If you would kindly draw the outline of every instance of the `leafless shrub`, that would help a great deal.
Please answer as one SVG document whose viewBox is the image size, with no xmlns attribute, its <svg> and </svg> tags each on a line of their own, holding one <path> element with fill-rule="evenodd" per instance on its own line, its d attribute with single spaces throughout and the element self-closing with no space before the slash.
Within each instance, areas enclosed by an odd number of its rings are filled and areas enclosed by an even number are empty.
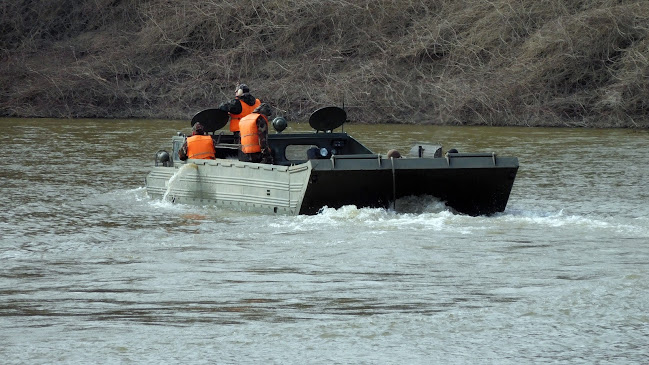
<svg viewBox="0 0 649 365">
<path fill-rule="evenodd" d="M 319 106 L 344 104 L 351 120 L 362 122 L 517 125 L 649 127 L 649 7 L 640 0 L 597 0 L 581 1 L 547 0 L 438 1 L 428 0 L 239 0 L 235 2 L 216 0 L 19 0 L 0 2 L 0 115 L 31 116 L 184 118 L 231 97 L 235 84 L 246 81 L 256 94 L 292 120 L 304 121 Z"/>
</svg>

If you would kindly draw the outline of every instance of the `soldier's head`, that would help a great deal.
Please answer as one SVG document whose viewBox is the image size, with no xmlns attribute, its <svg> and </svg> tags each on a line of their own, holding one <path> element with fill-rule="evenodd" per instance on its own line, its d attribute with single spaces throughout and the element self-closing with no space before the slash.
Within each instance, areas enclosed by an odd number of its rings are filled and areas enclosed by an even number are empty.
<svg viewBox="0 0 649 365">
<path fill-rule="evenodd" d="M 201 123 L 197 122 L 193 125 L 192 131 L 192 135 L 204 135 L 204 128 Z"/>
<path fill-rule="evenodd" d="M 245 84 L 239 84 L 236 89 L 235 92 L 235 96 L 240 97 L 250 92 L 249 87 Z"/>
<path fill-rule="evenodd" d="M 266 117 L 270 117 L 271 116 L 273 112 L 271 107 L 269 104 L 265 103 L 261 103 L 257 108 L 255 108 L 253 112 L 265 115 Z"/>
</svg>

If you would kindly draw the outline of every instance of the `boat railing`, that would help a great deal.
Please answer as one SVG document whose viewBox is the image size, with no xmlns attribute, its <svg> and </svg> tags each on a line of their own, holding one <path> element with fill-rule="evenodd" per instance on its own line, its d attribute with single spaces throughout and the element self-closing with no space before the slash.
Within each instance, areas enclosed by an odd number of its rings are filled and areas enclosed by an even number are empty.
<svg viewBox="0 0 649 365">
<path fill-rule="evenodd" d="M 332 155 L 331 158 L 334 159 L 376 159 L 381 157 L 381 155 L 377 154 L 354 154 L 350 155 Z"/>
</svg>

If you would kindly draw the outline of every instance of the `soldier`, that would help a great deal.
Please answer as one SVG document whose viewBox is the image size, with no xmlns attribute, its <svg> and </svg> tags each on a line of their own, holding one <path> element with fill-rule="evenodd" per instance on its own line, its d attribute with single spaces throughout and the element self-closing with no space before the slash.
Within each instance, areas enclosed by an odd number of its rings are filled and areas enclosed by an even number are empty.
<svg viewBox="0 0 649 365">
<path fill-rule="evenodd" d="M 241 137 L 241 144 L 239 158 L 241 161 L 252 162 L 259 162 L 269 164 L 273 163 L 272 151 L 269 146 L 268 141 L 269 119 L 272 114 L 272 109 L 267 103 L 261 103 L 252 113 L 241 119 L 240 125 Z"/>
<path fill-rule="evenodd" d="M 225 102 L 219 105 L 218 109 L 228 112 L 230 115 L 230 130 L 234 135 L 234 142 L 239 144 L 240 138 L 240 129 L 239 125 L 241 119 L 250 113 L 261 104 L 261 101 L 250 94 L 249 87 L 245 84 L 240 84 L 235 91 L 235 99 L 228 102 Z"/>
<path fill-rule="evenodd" d="M 215 159 L 215 150 L 214 141 L 212 137 L 208 135 L 205 135 L 203 126 L 198 122 L 194 124 L 192 131 L 192 136 L 186 138 L 178 153 L 180 159 L 184 161 L 188 159 Z"/>
</svg>

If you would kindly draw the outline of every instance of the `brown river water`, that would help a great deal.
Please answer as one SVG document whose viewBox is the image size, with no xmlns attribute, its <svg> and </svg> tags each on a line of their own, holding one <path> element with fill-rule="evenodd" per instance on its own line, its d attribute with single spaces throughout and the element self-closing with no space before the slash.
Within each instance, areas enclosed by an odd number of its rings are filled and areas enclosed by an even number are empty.
<svg viewBox="0 0 649 365">
<path fill-rule="evenodd" d="M 649 364 L 649 152 L 647 131 L 619 130 L 363 125 L 347 125 L 344 130 L 379 154 L 395 148 L 406 152 L 415 142 L 428 141 L 464 152 L 490 152 L 519 157 L 520 169 L 505 213 L 487 217 L 455 215 L 433 198 L 399 200 L 396 210 L 344 208 L 326 209 L 316 216 L 280 217 L 229 211 L 211 206 L 187 206 L 148 198 L 143 184 L 157 150 L 169 147 L 171 134 L 190 131 L 187 121 L 116 120 L 1 119 L 0 154 L 0 362 L 4 364 L 177 363 L 208 364 L 496 364 L 556 363 L 563 364 Z M 307 124 L 294 124 L 288 131 L 308 131 Z"/>
</svg>

